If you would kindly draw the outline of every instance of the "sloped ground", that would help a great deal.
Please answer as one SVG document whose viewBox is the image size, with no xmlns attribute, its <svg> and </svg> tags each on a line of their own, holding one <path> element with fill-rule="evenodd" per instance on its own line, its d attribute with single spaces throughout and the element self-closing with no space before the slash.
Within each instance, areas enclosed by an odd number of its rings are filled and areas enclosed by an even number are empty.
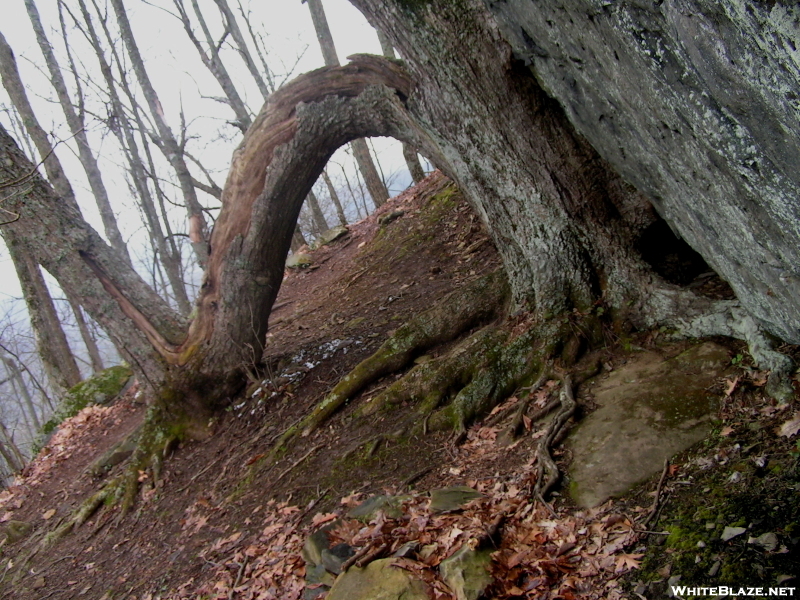
<svg viewBox="0 0 800 600">
<path fill-rule="evenodd" d="M 458 447 L 446 432 L 392 440 L 375 437 L 397 427 L 393 412 L 362 420 L 354 417 L 354 407 L 392 383 L 399 374 L 378 381 L 311 436 L 294 445 L 276 463 L 260 466 L 280 433 L 307 413 L 353 366 L 375 351 L 392 330 L 463 284 L 498 267 L 498 257 L 475 216 L 443 176 L 437 174 L 388 203 L 369 218 L 350 227 L 350 235 L 313 252 L 309 268 L 288 272 L 272 317 L 265 359 L 270 368 L 216 420 L 211 440 L 177 447 L 155 486 L 144 493 L 134 514 L 117 523 L 115 509 L 102 510 L 81 528 L 46 551 L 35 551 L 46 533 L 102 482 L 85 473 L 86 466 L 140 423 L 144 409 L 133 392 L 110 408 L 90 407 L 66 424 L 16 485 L 0 496 L 0 521 L 30 523 L 34 530 L 23 540 L 0 546 L 0 597 L 25 599 L 66 598 L 298 598 L 303 592 L 305 567 L 299 551 L 308 532 L 376 492 L 414 492 L 403 508 L 410 520 L 383 519 L 365 526 L 350 523 L 340 534 L 356 547 L 385 541 L 391 550 L 410 538 L 436 545 L 417 570 L 433 582 L 437 598 L 452 597 L 435 575 L 438 562 L 503 515 L 504 535 L 495 554 L 493 598 L 659 597 L 671 576 L 701 584 L 714 564 L 761 565 L 764 582 L 797 573 L 798 470 L 793 438 L 775 430 L 794 416 L 794 407 L 778 408 L 762 396 L 761 377 L 730 347 L 739 378 L 721 379 L 713 391 L 721 400 L 721 423 L 706 442 L 678 459 L 661 489 L 662 511 L 647 524 L 652 534 L 640 533 L 653 501 L 654 480 L 622 499 L 591 510 L 577 510 L 563 495 L 554 499 L 553 510 L 528 500 L 541 424 L 525 421 L 526 434 L 510 445 L 503 434 L 506 424 L 476 423 Z M 421 491 L 466 483 L 486 495 L 461 512 L 435 516 Z M 658 344 L 658 335 L 644 334 L 636 338 L 611 339 L 602 356 L 605 365 L 623 364 L 636 350 Z M 771 550 L 746 541 L 750 534 L 774 533 L 779 545 Z M 720 530 L 741 522 L 751 529 L 727 542 L 719 542 Z M 531 402 L 531 412 L 547 400 L 543 391 Z M 583 414 L 593 403 L 578 391 Z M 521 391 L 506 403 L 513 407 L 527 392 Z"/>
</svg>

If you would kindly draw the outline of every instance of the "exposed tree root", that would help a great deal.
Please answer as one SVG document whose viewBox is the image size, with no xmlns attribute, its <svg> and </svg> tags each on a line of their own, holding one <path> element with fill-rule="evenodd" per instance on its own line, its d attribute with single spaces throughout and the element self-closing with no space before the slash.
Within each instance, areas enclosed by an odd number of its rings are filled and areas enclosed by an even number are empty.
<svg viewBox="0 0 800 600">
<path fill-rule="evenodd" d="M 557 439 L 560 435 L 567 422 L 574 414 L 577 406 L 573 393 L 573 383 L 570 374 L 563 377 L 562 388 L 560 394 L 560 410 L 549 424 L 544 436 L 540 439 L 536 455 L 537 461 L 540 466 L 538 478 L 534 488 L 534 495 L 542 501 L 558 482 L 560 478 L 560 472 L 550 452 Z"/>
<path fill-rule="evenodd" d="M 771 371 L 765 391 L 768 395 L 782 403 L 789 402 L 794 396 L 791 376 L 796 366 L 790 357 L 775 350 L 772 336 L 736 301 L 712 300 L 698 296 L 691 291 L 667 284 L 661 280 L 648 283 L 648 293 L 634 310 L 640 322 L 646 327 L 665 326 L 675 329 L 675 337 L 694 337 L 725 336 L 746 341 L 749 351 L 759 368 Z"/>
<path fill-rule="evenodd" d="M 497 271 L 477 279 L 462 290 L 452 293 L 435 307 L 426 311 L 400 327 L 375 353 L 360 363 L 334 387 L 332 391 L 302 420 L 287 430 L 277 441 L 275 449 L 280 449 L 298 433 L 307 436 L 351 398 L 381 377 L 405 368 L 415 357 L 431 347 L 450 341 L 477 324 L 488 321 L 498 316 L 510 292 L 504 272 Z"/>
<path fill-rule="evenodd" d="M 117 518 L 119 520 L 126 516 L 134 506 L 141 484 L 152 486 L 159 480 L 164 459 L 168 456 L 175 443 L 182 438 L 182 428 L 175 425 L 166 426 L 162 412 L 152 406 L 148 411 L 143 424 L 118 444 L 113 447 L 87 469 L 92 475 L 101 476 L 109 469 L 123 461 L 117 459 L 121 454 L 128 461 L 119 474 L 102 484 L 99 490 L 80 504 L 71 515 L 43 538 L 39 550 L 45 550 L 74 530 L 82 526 L 102 507 L 117 507 L 119 511 Z"/>
</svg>

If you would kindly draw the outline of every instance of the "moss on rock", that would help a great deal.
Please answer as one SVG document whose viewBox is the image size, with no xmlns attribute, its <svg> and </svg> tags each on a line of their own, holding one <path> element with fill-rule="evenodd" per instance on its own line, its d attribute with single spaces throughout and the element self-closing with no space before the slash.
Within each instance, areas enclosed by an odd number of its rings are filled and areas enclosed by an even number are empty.
<svg viewBox="0 0 800 600">
<path fill-rule="evenodd" d="M 129 367 L 121 365 L 117 365 L 100 371 L 87 379 L 77 384 L 66 393 L 52 417 L 43 425 L 41 433 L 45 436 L 50 434 L 66 419 L 75 415 L 84 408 L 93 404 L 108 404 L 121 392 L 133 374 Z"/>
</svg>

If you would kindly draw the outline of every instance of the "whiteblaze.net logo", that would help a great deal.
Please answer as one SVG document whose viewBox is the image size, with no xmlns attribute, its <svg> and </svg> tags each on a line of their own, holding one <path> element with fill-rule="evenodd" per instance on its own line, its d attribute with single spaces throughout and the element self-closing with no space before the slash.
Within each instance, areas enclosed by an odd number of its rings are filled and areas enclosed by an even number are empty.
<svg viewBox="0 0 800 600">
<path fill-rule="evenodd" d="M 687 597 L 714 596 L 761 597 L 774 596 L 794 596 L 795 587 L 736 587 L 724 586 L 708 587 L 678 586 L 671 586 L 672 594 L 679 598 Z"/>
</svg>

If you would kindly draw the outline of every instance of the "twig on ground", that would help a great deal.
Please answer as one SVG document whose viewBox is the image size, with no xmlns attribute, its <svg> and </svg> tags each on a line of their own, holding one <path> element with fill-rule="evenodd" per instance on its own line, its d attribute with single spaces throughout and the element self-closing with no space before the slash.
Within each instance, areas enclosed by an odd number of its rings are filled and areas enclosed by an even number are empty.
<svg viewBox="0 0 800 600">
<path fill-rule="evenodd" d="M 402 482 L 401 488 L 409 487 L 409 486 L 429 473 L 434 470 L 435 466 L 429 466 L 415 473 Z"/>
<path fill-rule="evenodd" d="M 497 544 L 500 540 L 500 536 L 503 525 L 507 516 L 508 516 L 506 511 L 499 513 L 486 530 L 484 534 L 479 537 L 477 541 L 476 550 L 490 546 L 497 548 Z"/>
<path fill-rule="evenodd" d="M 234 596 L 235 592 L 235 588 L 239 586 L 241 582 L 244 572 L 249 560 L 249 556 L 246 554 L 243 560 L 238 571 L 236 579 L 228 594 L 228 600 L 232 600 Z"/>
<path fill-rule="evenodd" d="M 355 562 L 359 560 L 363 557 L 368 554 L 372 547 L 369 543 L 358 550 L 354 555 L 349 558 L 342 564 L 341 569 L 341 573 L 346 572 Z"/>
<path fill-rule="evenodd" d="M 388 542 L 383 544 L 373 550 L 357 561 L 356 560 L 355 567 L 362 568 L 371 562 L 376 559 L 385 552 L 385 551 L 389 546 Z"/>
<path fill-rule="evenodd" d="M 662 488 L 668 473 L 670 465 L 669 461 L 667 458 L 664 463 L 664 467 L 655 492 L 655 497 L 650 511 L 645 519 L 642 523 L 642 527 L 646 528 L 658 512 Z"/>
<path fill-rule="evenodd" d="M 538 491 L 534 493 L 536 498 L 548 512 L 552 518 L 557 518 L 557 514 L 554 509 L 550 505 L 550 504 L 545 501 L 542 495 L 542 493 Z"/>
<path fill-rule="evenodd" d="M 271 482 L 273 486 L 276 484 L 291 471 L 298 466 L 314 453 L 321 448 L 321 445 L 317 445 L 312 448 L 305 454 L 299 459 L 289 467 L 279 474 L 277 478 Z"/>
</svg>

